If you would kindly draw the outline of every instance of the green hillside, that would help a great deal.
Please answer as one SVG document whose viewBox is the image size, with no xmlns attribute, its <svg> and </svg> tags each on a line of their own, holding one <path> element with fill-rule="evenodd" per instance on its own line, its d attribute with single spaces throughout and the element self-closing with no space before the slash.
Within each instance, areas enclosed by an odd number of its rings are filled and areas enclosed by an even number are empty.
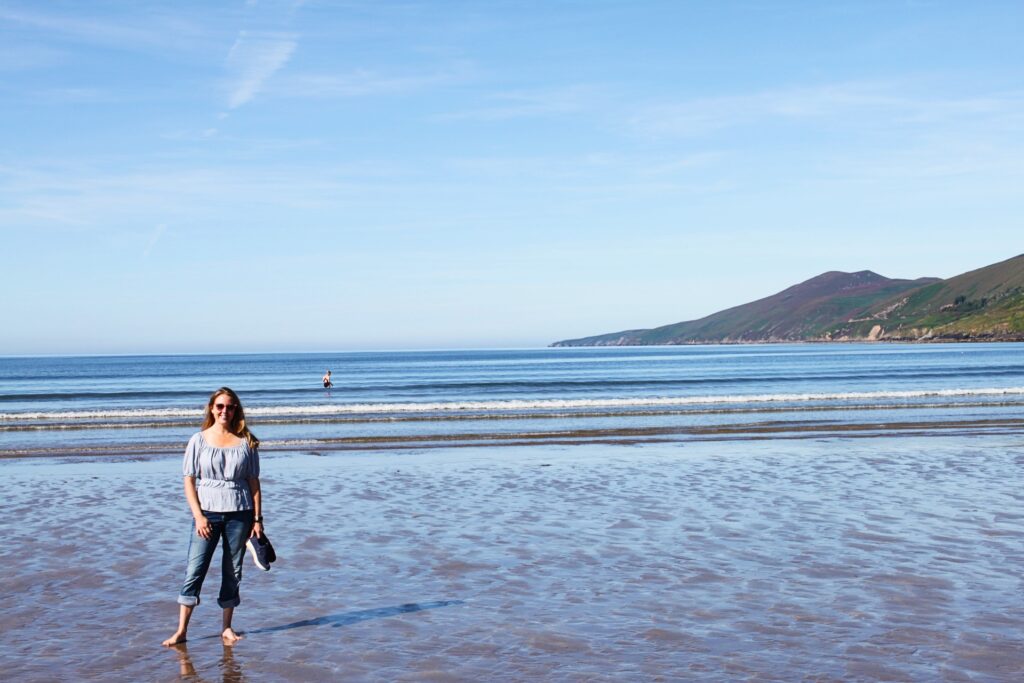
<svg viewBox="0 0 1024 683">
<path fill-rule="evenodd" d="M 868 336 L 875 326 L 881 328 L 876 335 L 883 339 L 908 340 L 931 338 L 945 339 L 1024 338 L 1024 254 L 1005 261 L 924 286 L 902 297 L 896 297 L 876 307 L 861 319 L 835 327 L 828 332 L 834 338 Z"/>
</svg>

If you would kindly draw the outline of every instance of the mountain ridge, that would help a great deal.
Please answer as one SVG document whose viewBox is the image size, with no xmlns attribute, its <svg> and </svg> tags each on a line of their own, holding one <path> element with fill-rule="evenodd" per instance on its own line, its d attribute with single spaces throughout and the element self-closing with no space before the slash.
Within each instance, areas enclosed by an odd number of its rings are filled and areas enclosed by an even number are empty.
<svg viewBox="0 0 1024 683">
<path fill-rule="evenodd" d="M 869 270 L 852 272 L 828 271 L 769 296 L 697 319 L 646 329 L 628 330 L 555 342 L 551 346 L 601 346 L 792 342 L 805 341 L 921 341 L 1024 340 L 1024 254 L 949 278 L 890 279 Z"/>
</svg>

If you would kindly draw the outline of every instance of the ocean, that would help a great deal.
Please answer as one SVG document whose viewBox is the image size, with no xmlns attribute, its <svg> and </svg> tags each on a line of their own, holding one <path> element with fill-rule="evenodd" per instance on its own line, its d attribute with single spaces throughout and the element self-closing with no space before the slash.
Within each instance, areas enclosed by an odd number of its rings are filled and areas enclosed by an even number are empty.
<svg viewBox="0 0 1024 683">
<path fill-rule="evenodd" d="M 199 424 L 207 396 L 219 386 L 237 390 L 264 450 L 321 451 L 415 449 L 456 446 L 663 442 L 698 440 L 930 434 L 1019 433 L 1024 427 L 1024 344 L 924 344 L 751 345 L 388 352 L 42 357 L 0 357 L 0 457 L 101 455 L 126 456 L 179 452 Z M 335 388 L 325 391 L 319 380 L 327 368 L 333 372 Z"/>
</svg>

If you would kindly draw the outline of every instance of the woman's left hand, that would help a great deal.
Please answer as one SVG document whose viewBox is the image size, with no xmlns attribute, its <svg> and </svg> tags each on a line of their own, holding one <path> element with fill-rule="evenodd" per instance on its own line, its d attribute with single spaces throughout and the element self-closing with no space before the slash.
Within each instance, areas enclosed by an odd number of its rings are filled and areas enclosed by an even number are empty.
<svg viewBox="0 0 1024 683">
<path fill-rule="evenodd" d="M 263 531 L 263 524 L 260 522 L 254 522 L 251 533 L 250 538 L 254 537 L 258 537 L 262 535 Z"/>
</svg>

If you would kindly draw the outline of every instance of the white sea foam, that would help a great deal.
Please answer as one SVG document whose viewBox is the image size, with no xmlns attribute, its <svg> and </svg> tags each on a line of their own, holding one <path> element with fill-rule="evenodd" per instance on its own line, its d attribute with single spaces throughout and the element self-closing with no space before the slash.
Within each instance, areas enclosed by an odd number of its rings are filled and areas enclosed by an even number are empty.
<svg viewBox="0 0 1024 683">
<path fill-rule="evenodd" d="M 1006 396 L 1024 396 L 1024 387 L 947 389 L 935 390 L 770 394 L 669 397 L 644 397 L 507 400 L 474 401 L 290 405 L 246 408 L 247 414 L 253 417 L 411 414 L 420 413 L 498 412 L 533 410 L 620 409 L 654 407 L 820 402 L 873 401 L 889 399 L 911 400 L 924 398 Z M 197 411 L 192 408 L 164 408 L 160 409 L 130 409 L 0 413 L 0 421 L 44 420 L 143 419 L 195 418 Z"/>
</svg>

